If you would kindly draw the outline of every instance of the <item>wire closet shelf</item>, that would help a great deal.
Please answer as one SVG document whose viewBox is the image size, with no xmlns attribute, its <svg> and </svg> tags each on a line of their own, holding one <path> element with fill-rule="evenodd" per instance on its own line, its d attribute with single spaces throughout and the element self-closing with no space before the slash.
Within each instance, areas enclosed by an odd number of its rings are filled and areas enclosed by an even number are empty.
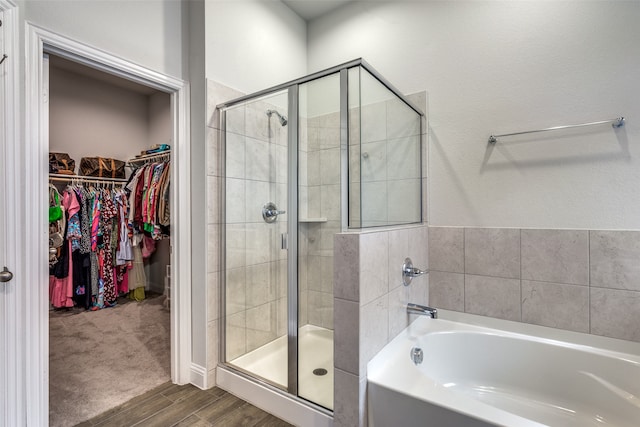
<svg viewBox="0 0 640 427">
<path fill-rule="evenodd" d="M 156 161 L 169 161 L 171 158 L 171 151 L 169 150 L 163 152 L 145 155 L 137 157 L 130 159 L 127 163 L 127 167 L 134 168 L 134 169 L 149 163 Z"/>
<path fill-rule="evenodd" d="M 49 176 L 49 182 L 64 182 L 72 184 L 78 184 L 85 183 L 94 184 L 98 186 L 107 186 L 114 187 L 118 184 L 123 184 L 127 182 L 127 179 L 119 178 L 95 177 L 75 175 L 60 174 L 51 173 Z"/>
</svg>

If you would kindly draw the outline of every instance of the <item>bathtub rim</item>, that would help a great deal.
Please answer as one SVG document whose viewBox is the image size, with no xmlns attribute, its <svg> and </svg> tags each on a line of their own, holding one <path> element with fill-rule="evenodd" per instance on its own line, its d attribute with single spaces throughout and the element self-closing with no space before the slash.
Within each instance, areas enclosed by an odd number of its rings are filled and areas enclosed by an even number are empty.
<svg viewBox="0 0 640 427">
<path fill-rule="evenodd" d="M 609 356 L 627 356 L 634 360 L 640 361 L 640 342 L 631 341 L 598 335 L 520 322 L 446 310 L 438 309 L 439 319 L 429 319 L 425 317 L 417 317 L 397 338 L 405 332 L 411 330 L 418 334 L 424 328 L 427 332 L 432 330 L 429 320 L 443 320 L 484 328 L 508 332 L 512 334 L 538 338 L 543 341 L 564 346 L 571 343 L 573 348 L 579 348 L 580 350 L 613 353 Z"/>
</svg>

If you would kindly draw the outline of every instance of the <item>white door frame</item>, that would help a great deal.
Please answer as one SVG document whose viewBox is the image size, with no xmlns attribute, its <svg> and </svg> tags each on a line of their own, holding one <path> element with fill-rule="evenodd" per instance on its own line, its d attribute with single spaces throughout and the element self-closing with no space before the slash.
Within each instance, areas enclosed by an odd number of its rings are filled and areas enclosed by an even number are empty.
<svg viewBox="0 0 640 427">
<path fill-rule="evenodd" d="M 26 341 L 26 386 L 28 425 L 43 426 L 48 425 L 48 305 L 48 230 L 45 212 L 47 205 L 48 137 L 43 131 L 44 116 L 42 75 L 43 71 L 43 53 L 47 51 L 161 90 L 171 95 L 173 122 L 171 208 L 172 235 L 171 340 L 171 378 L 174 383 L 184 384 L 190 381 L 191 347 L 191 256 L 189 86 L 187 82 L 159 73 L 98 49 L 78 42 L 27 22 L 25 28 L 26 51 L 25 72 L 26 79 L 25 138 L 25 208 L 25 260 L 38 260 L 28 263 L 24 278 L 29 298 L 20 302 L 26 310 L 26 332 L 23 336 Z"/>
<path fill-rule="evenodd" d="M 0 9 L 3 13 L 3 23 L 1 29 L 4 41 L 4 50 L 0 55 L 6 54 L 7 58 L 1 66 L 0 84 L 3 88 L 2 111 L 0 135 L 0 178 L 3 184 L 3 227 L 3 240 L 0 244 L 0 249 L 3 253 L 2 260 L 9 270 L 13 272 L 14 277 L 10 282 L 0 283 L 2 297 L 0 301 L 0 311 L 3 315 L 0 326 L 3 330 L 4 342 L 0 343 L 3 363 L 0 367 L 6 379 L 0 386 L 0 426 L 17 426 L 26 424 L 24 376 L 24 363 L 25 345 L 23 339 L 25 335 L 24 322 L 24 307 L 27 295 L 23 273 L 25 262 L 20 256 L 23 246 L 21 206 L 19 190 L 21 177 L 20 173 L 21 155 L 19 131 L 20 116 L 19 87 L 18 9 L 11 0 L 0 0 Z"/>
</svg>

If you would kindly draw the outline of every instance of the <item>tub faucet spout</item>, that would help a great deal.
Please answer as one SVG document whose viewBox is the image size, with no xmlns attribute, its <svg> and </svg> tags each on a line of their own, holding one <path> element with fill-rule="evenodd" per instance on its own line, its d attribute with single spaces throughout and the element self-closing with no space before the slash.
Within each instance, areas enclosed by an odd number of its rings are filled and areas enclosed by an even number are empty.
<svg viewBox="0 0 640 427">
<path fill-rule="evenodd" d="M 416 304 L 412 303 L 407 303 L 407 313 L 411 314 L 415 314 L 428 316 L 433 319 L 437 319 L 438 317 L 437 309 L 430 307 Z"/>
</svg>

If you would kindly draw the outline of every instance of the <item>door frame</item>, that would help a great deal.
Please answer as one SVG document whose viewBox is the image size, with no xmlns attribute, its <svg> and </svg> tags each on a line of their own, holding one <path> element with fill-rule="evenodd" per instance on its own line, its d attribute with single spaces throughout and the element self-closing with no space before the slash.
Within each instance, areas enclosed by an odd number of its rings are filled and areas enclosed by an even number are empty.
<svg viewBox="0 0 640 427">
<path fill-rule="evenodd" d="M 18 191 L 21 185 L 20 166 L 21 161 L 20 138 L 19 64 L 18 31 L 18 8 L 12 0 L 0 0 L 0 10 L 3 14 L 3 23 L 0 29 L 3 33 L 4 49 L 0 54 L 7 54 L 7 58 L 1 66 L 3 71 L 0 83 L 3 87 L 2 112 L 0 136 L 0 161 L 2 165 L 0 174 L 3 184 L 3 225 L 3 240 L 0 244 L 4 263 L 0 268 L 7 266 L 14 275 L 12 281 L 1 284 L 3 296 L 0 307 L 3 317 L 0 327 L 4 329 L 2 346 L 3 362 L 0 368 L 6 375 L 6 380 L 0 386 L 0 425 L 22 425 L 26 424 L 25 391 L 23 380 L 25 347 L 23 339 L 24 333 L 24 316 L 23 305 L 27 295 L 24 285 L 24 277 L 25 261 L 18 255 L 22 253 L 23 238 L 21 231 L 24 227 L 21 218 L 21 196 Z"/>
<path fill-rule="evenodd" d="M 22 302 L 26 312 L 25 348 L 27 412 L 29 425 L 48 425 L 49 342 L 48 317 L 48 286 L 48 265 L 47 261 L 48 229 L 45 214 L 47 203 L 46 190 L 47 186 L 48 136 L 44 131 L 45 111 L 43 107 L 43 53 L 52 53 L 83 64 L 170 93 L 173 125 L 171 188 L 172 237 L 171 248 L 172 281 L 171 310 L 171 378 L 174 383 L 185 384 L 190 381 L 191 349 L 191 228 L 189 96 L 189 83 L 149 69 L 112 54 L 74 40 L 27 22 L 25 26 L 26 55 L 25 66 L 25 152 L 23 168 L 25 172 L 25 222 L 25 260 L 39 260 L 25 268 L 24 283 L 28 285 L 29 303 Z"/>
</svg>

